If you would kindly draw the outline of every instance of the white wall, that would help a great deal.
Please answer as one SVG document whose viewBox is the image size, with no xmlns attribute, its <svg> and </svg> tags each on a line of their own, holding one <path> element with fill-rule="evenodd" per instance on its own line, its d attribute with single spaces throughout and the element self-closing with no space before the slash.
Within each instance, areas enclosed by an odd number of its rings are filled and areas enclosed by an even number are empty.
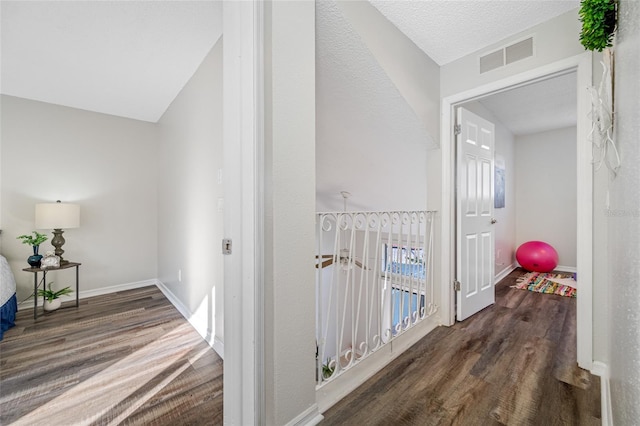
<svg viewBox="0 0 640 426">
<path fill-rule="evenodd" d="M 547 242 L 555 248 L 559 256 L 559 266 L 576 268 L 577 208 L 577 196 L 576 127 L 571 127 L 529 135 L 517 136 L 515 144 L 516 201 L 516 247 L 525 242 L 535 240 Z"/>
<path fill-rule="evenodd" d="M 2 95 L 2 157 L 1 196 L 3 253 L 10 263 L 17 281 L 19 302 L 32 292 L 32 275 L 21 271 L 31 250 L 17 241 L 16 236 L 33 231 L 35 203 L 59 200 L 81 204 L 80 228 L 65 231 L 64 258 L 82 263 L 80 270 L 80 293 L 94 292 L 112 286 L 154 279 L 157 273 L 157 184 L 157 133 L 154 124 Z M 55 287 L 73 284 L 73 275 L 58 271 L 50 275 Z M 41 246 L 41 251 L 51 250 L 50 239 Z"/>
<path fill-rule="evenodd" d="M 315 388 L 315 278 L 313 265 L 314 253 L 315 167 L 315 42 L 315 5 L 313 1 L 284 2 L 265 2 L 265 210 L 264 227 L 265 237 L 264 264 L 265 393 L 266 425 L 283 425 L 306 414 L 313 416 L 317 414 Z"/>
<path fill-rule="evenodd" d="M 222 39 L 219 39 L 198 69 L 161 118 L 158 124 L 159 133 L 158 214 L 158 278 L 177 299 L 180 306 L 196 329 L 210 342 L 215 339 L 214 348 L 220 352 L 223 339 L 223 269 L 220 245 L 222 238 L 223 213 L 218 207 L 218 203 L 223 201 L 223 184 L 218 179 L 218 173 L 222 168 L 223 155 L 222 144 Z"/>
<path fill-rule="evenodd" d="M 613 411 L 613 424 L 620 425 L 637 424 L 640 414 L 640 321 L 640 307 L 638 291 L 640 272 L 640 176 L 640 146 L 637 141 L 640 130 L 640 80 L 638 74 L 640 67 L 640 2 L 623 0 L 619 4 L 619 29 L 616 42 L 615 94 L 616 127 L 617 141 L 621 156 L 622 164 L 618 177 L 610 183 L 610 203 L 608 215 L 609 261 L 609 282 L 601 284 L 608 286 L 610 302 L 609 307 L 611 317 L 609 335 L 611 390 L 611 399 Z"/>
<path fill-rule="evenodd" d="M 431 149 L 439 146 L 439 94 L 440 88 L 439 73 L 440 67 L 393 24 L 374 6 L 370 3 L 365 1 L 337 1 L 339 8 L 358 34 L 361 39 L 381 67 L 427 130 L 427 136 L 432 140 L 426 141 Z"/>
<path fill-rule="evenodd" d="M 2 128 L 1 118 L 0 121 L 0 254 L 3 253 L 3 244 L 2 231 L 3 227 L 2 204 L 2 194 L 1 190 L 2 186 L 2 150 L 3 152 L 2 143 L 2 134 L 1 136 Z M 3 103 L 4 103 L 0 97 L 0 119 L 2 116 L 2 107 Z M 1 62 L 1 53 L 0 55 L 0 64 Z M 0 15 L 1 18 L 1 12 Z"/>
<path fill-rule="evenodd" d="M 504 161 L 505 172 L 505 208 L 494 209 L 494 218 L 498 221 L 495 225 L 495 275 L 497 276 L 509 269 L 515 263 L 516 237 L 516 198 L 515 193 L 516 189 L 515 180 L 516 173 L 514 135 L 488 110 L 481 103 L 474 101 L 463 105 L 463 107 L 494 124 L 495 128 L 495 159 Z"/>
<path fill-rule="evenodd" d="M 578 8 L 487 47 L 441 67 L 441 95 L 445 97 L 477 87 L 551 63 L 583 53 L 584 49 L 579 42 L 580 24 L 577 13 Z M 534 55 L 501 68 L 480 74 L 479 69 L 479 57 L 511 43 L 534 35 Z"/>
<path fill-rule="evenodd" d="M 345 190 L 352 193 L 348 208 L 352 210 L 424 210 L 427 204 L 427 166 L 428 150 L 437 144 L 439 132 L 439 67 L 367 2 L 316 2 L 317 67 L 316 90 L 317 119 L 316 172 L 317 211 L 341 211 L 343 207 L 340 191 Z"/>
</svg>

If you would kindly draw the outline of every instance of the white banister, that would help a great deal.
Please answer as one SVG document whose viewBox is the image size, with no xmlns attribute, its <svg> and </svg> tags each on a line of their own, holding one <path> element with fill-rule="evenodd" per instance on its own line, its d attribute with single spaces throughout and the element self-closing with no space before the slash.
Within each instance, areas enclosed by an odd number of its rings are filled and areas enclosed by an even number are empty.
<svg viewBox="0 0 640 426">
<path fill-rule="evenodd" d="M 367 357 L 437 311 L 434 295 L 433 276 L 433 227 L 435 211 L 393 211 L 389 212 L 365 212 L 319 213 L 317 217 L 317 281 L 316 285 L 317 381 L 319 387 L 335 379 L 358 363 L 365 361 Z"/>
</svg>

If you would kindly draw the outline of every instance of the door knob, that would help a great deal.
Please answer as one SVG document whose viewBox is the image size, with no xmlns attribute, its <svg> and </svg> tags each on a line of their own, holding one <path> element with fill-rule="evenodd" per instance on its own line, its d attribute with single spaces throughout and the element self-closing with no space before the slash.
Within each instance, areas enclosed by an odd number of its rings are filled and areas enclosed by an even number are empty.
<svg viewBox="0 0 640 426">
<path fill-rule="evenodd" d="M 494 218 L 491 219 L 491 224 L 494 224 L 498 221 Z"/>
</svg>

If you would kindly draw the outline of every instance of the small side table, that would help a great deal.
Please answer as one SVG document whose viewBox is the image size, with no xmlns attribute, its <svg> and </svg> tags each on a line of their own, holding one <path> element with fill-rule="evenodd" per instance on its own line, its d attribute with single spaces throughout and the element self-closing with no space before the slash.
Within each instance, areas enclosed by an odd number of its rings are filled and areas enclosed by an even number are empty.
<svg viewBox="0 0 640 426">
<path fill-rule="evenodd" d="M 47 272 L 60 270 L 67 269 L 75 267 L 76 283 L 76 307 L 79 307 L 79 267 L 82 263 L 72 262 L 66 262 L 58 267 L 42 268 L 24 268 L 23 271 L 29 272 L 34 274 L 34 319 L 37 319 L 37 300 L 38 278 L 38 273 L 41 272 L 43 273 L 43 285 L 46 286 L 46 278 Z M 43 295 L 43 306 L 45 298 Z"/>
</svg>

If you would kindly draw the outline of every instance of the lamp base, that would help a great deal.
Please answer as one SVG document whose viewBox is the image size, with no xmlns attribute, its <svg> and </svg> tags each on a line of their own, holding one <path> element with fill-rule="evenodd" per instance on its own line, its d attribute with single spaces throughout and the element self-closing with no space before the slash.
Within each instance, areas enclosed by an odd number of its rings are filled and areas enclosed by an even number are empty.
<svg viewBox="0 0 640 426">
<path fill-rule="evenodd" d="M 64 231 L 61 229 L 54 229 L 53 231 L 54 237 L 51 242 L 52 245 L 55 249 L 55 255 L 59 257 L 60 261 L 60 265 L 68 263 L 68 260 L 64 260 L 62 255 L 64 251 L 62 247 L 66 241 L 63 236 Z"/>
</svg>

